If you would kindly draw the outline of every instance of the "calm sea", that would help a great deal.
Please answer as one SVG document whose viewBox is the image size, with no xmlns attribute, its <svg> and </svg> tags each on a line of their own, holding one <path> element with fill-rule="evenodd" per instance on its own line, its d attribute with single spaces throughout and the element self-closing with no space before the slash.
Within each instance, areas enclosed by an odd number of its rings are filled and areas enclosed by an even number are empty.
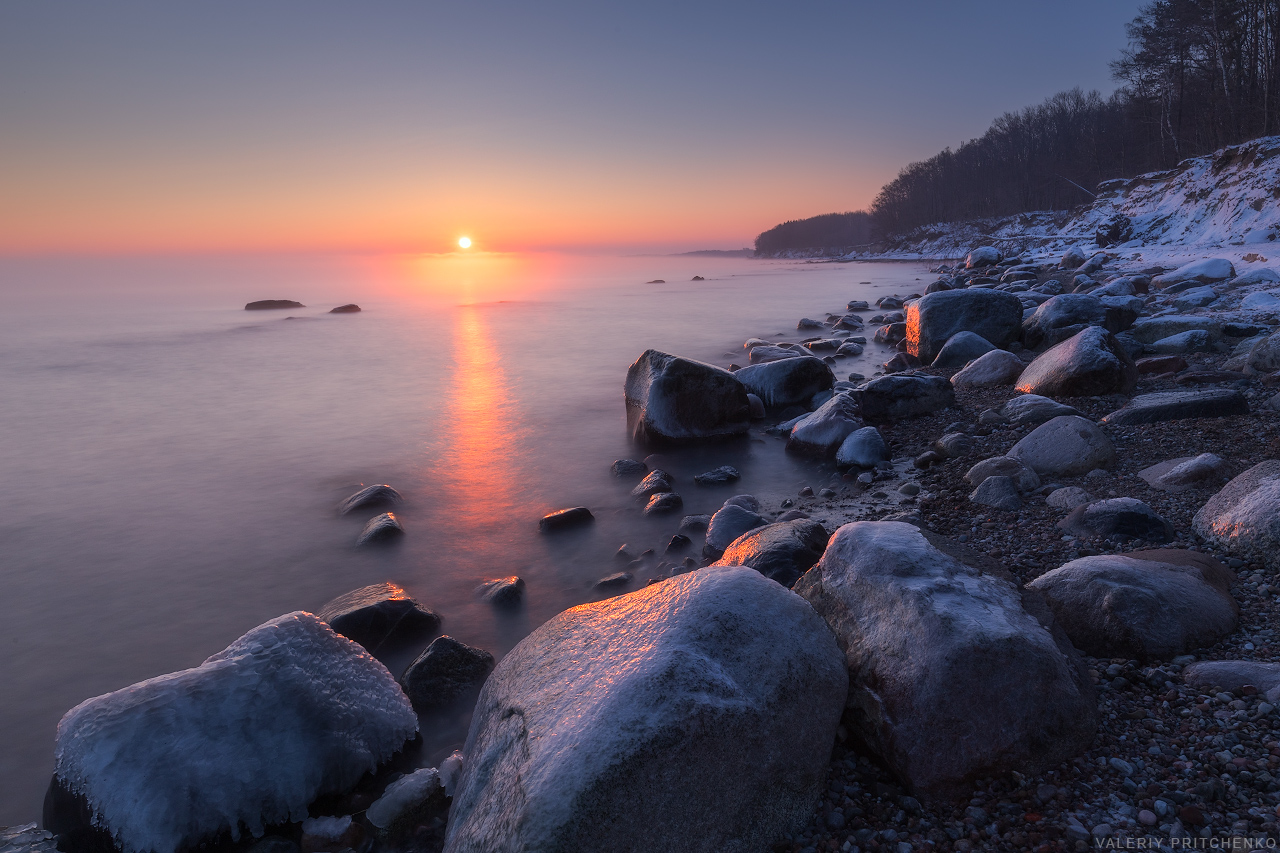
<svg viewBox="0 0 1280 853">
<path fill-rule="evenodd" d="M 0 793 L 0 825 L 38 820 L 59 717 L 83 699 L 199 663 L 249 629 L 286 611 L 319 609 L 331 597 L 370 583 L 391 579 L 443 616 L 445 633 L 502 655 L 538 624 L 569 606 L 596 599 L 592 583 L 619 568 L 613 554 L 621 544 L 662 550 L 680 518 L 644 519 L 608 468 L 614 459 L 646 455 L 626 440 L 622 385 L 628 365 L 650 347 L 718 364 L 745 363 L 741 342 L 751 336 L 798 341 L 797 319 L 842 309 L 847 301 L 918 291 L 928 274 L 917 264 L 811 264 L 700 257 L 591 257 L 477 254 L 473 256 L 0 259 Z M 773 495 L 824 484 L 831 472 L 783 454 L 781 441 L 754 432 L 746 441 L 665 455 L 689 513 L 712 512 L 733 493 Z M 397 512 L 408 533 L 399 546 L 365 552 L 352 545 L 367 515 L 339 518 L 334 510 L 341 498 L 370 483 L 391 483 L 408 498 Z M 526 605 L 514 613 L 497 613 L 473 592 L 483 579 L 516 574 L 528 581 Z M 589 529 L 539 536 L 537 522 L 548 510 L 586 504 L 598 519 Z M 467 720 L 458 718 L 424 734 L 429 756 L 460 746 Z M 739 468 L 743 480 L 729 487 L 696 488 L 691 475 L 724 463 Z M 862 358 L 841 360 L 836 373 L 871 372 L 887 355 L 873 344 Z M 245 302 L 271 298 L 298 299 L 306 309 L 246 313 Z M 359 302 L 360 314 L 330 315 L 331 306 Z"/>
</svg>

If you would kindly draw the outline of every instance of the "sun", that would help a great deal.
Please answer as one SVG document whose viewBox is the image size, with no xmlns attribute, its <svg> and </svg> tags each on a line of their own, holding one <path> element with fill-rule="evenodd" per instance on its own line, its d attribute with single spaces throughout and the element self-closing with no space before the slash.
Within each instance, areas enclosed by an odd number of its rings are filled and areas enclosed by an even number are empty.
<svg viewBox="0 0 1280 853">
<path fill-rule="evenodd" d="M 472 244 L 471 238 L 463 236 L 458 239 L 458 243 L 459 247 L 465 249 L 469 248 Z"/>
</svg>

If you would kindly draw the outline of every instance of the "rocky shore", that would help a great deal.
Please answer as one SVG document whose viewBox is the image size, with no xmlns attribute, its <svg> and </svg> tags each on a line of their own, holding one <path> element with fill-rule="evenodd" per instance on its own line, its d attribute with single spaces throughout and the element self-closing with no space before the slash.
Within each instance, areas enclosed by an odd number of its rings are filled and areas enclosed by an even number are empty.
<svg viewBox="0 0 1280 853">
<path fill-rule="evenodd" d="M 919 291 L 798 321 L 795 336 L 750 340 L 724 368 L 649 350 L 625 377 L 628 430 L 653 455 L 612 465 L 640 512 L 671 519 L 666 553 L 620 554 L 619 568 L 596 585 L 618 595 L 568 610 L 537 629 L 501 661 L 439 634 L 441 618 L 390 583 L 356 590 L 312 614 L 290 613 L 257 628 L 200 666 L 81 703 L 58 726 L 57 769 L 43 820 L 62 850 L 436 851 L 575 850 L 908 851 L 1162 849 L 1274 843 L 1280 836 L 1280 580 L 1280 292 L 1280 277 L 1255 256 L 1246 270 L 1218 257 L 1164 269 L 1072 247 L 1060 258 L 1013 257 L 980 246 Z M 680 482 L 660 468 L 663 448 L 745 435 L 820 461 L 829 475 L 792 494 L 734 495 L 713 516 L 681 516 Z M 414 767 L 415 732 L 442 706 L 475 708 L 465 748 L 435 769 Z M 376 485 L 348 498 L 338 512 L 370 515 L 364 547 L 403 532 L 391 512 L 399 493 Z M 1 851 L 52 849 L 50 833 L 19 827 L 0 834 Z M 590 507 L 570 507 L 541 520 L 545 535 L 592 522 Z M 525 581 L 510 576 L 482 590 L 495 606 L 518 606 Z M 870 348 L 885 356 L 872 378 L 835 371 Z M 382 665 L 388 649 L 425 649 L 401 675 Z M 731 484 L 738 472 L 726 466 L 700 474 L 695 484 Z"/>
</svg>

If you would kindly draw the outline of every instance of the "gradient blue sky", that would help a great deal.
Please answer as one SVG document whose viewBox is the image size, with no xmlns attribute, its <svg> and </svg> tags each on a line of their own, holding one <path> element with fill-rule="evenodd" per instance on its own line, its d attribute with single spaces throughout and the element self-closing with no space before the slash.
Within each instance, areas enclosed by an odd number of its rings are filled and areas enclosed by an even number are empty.
<svg viewBox="0 0 1280 853">
<path fill-rule="evenodd" d="M 1074 86 L 1112 90 L 1107 64 L 1125 45 L 1124 24 L 1138 12 L 1139 0 L 1075 0 L 1071 2 L 749 2 L 544 3 L 287 0 L 190 2 L 4 0 L 0 13 L 0 251 L 367 248 L 439 250 L 467 232 L 480 248 L 609 247 L 675 249 L 748 246 L 756 233 L 786 219 L 863 207 L 902 166 L 982 133 L 994 117 Z"/>
</svg>

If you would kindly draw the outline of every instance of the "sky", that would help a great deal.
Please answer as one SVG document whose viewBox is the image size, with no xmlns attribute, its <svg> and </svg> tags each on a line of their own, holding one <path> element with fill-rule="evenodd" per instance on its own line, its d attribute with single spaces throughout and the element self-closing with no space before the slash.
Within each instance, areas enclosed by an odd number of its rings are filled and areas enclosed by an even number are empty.
<svg viewBox="0 0 1280 853">
<path fill-rule="evenodd" d="M 247 251 L 446 251 L 467 234 L 478 252 L 559 249 L 672 251 L 750 246 L 756 234 L 784 220 L 865 207 L 902 166 L 982 134 L 995 117 L 1071 87 L 1112 91 L 1108 65 L 1125 46 L 1124 24 L 1136 15 L 1141 0 L 842 0 L 617 3 L 396 0 L 150 0 L 2 0 L 0 9 L 0 253 Z"/>
</svg>

